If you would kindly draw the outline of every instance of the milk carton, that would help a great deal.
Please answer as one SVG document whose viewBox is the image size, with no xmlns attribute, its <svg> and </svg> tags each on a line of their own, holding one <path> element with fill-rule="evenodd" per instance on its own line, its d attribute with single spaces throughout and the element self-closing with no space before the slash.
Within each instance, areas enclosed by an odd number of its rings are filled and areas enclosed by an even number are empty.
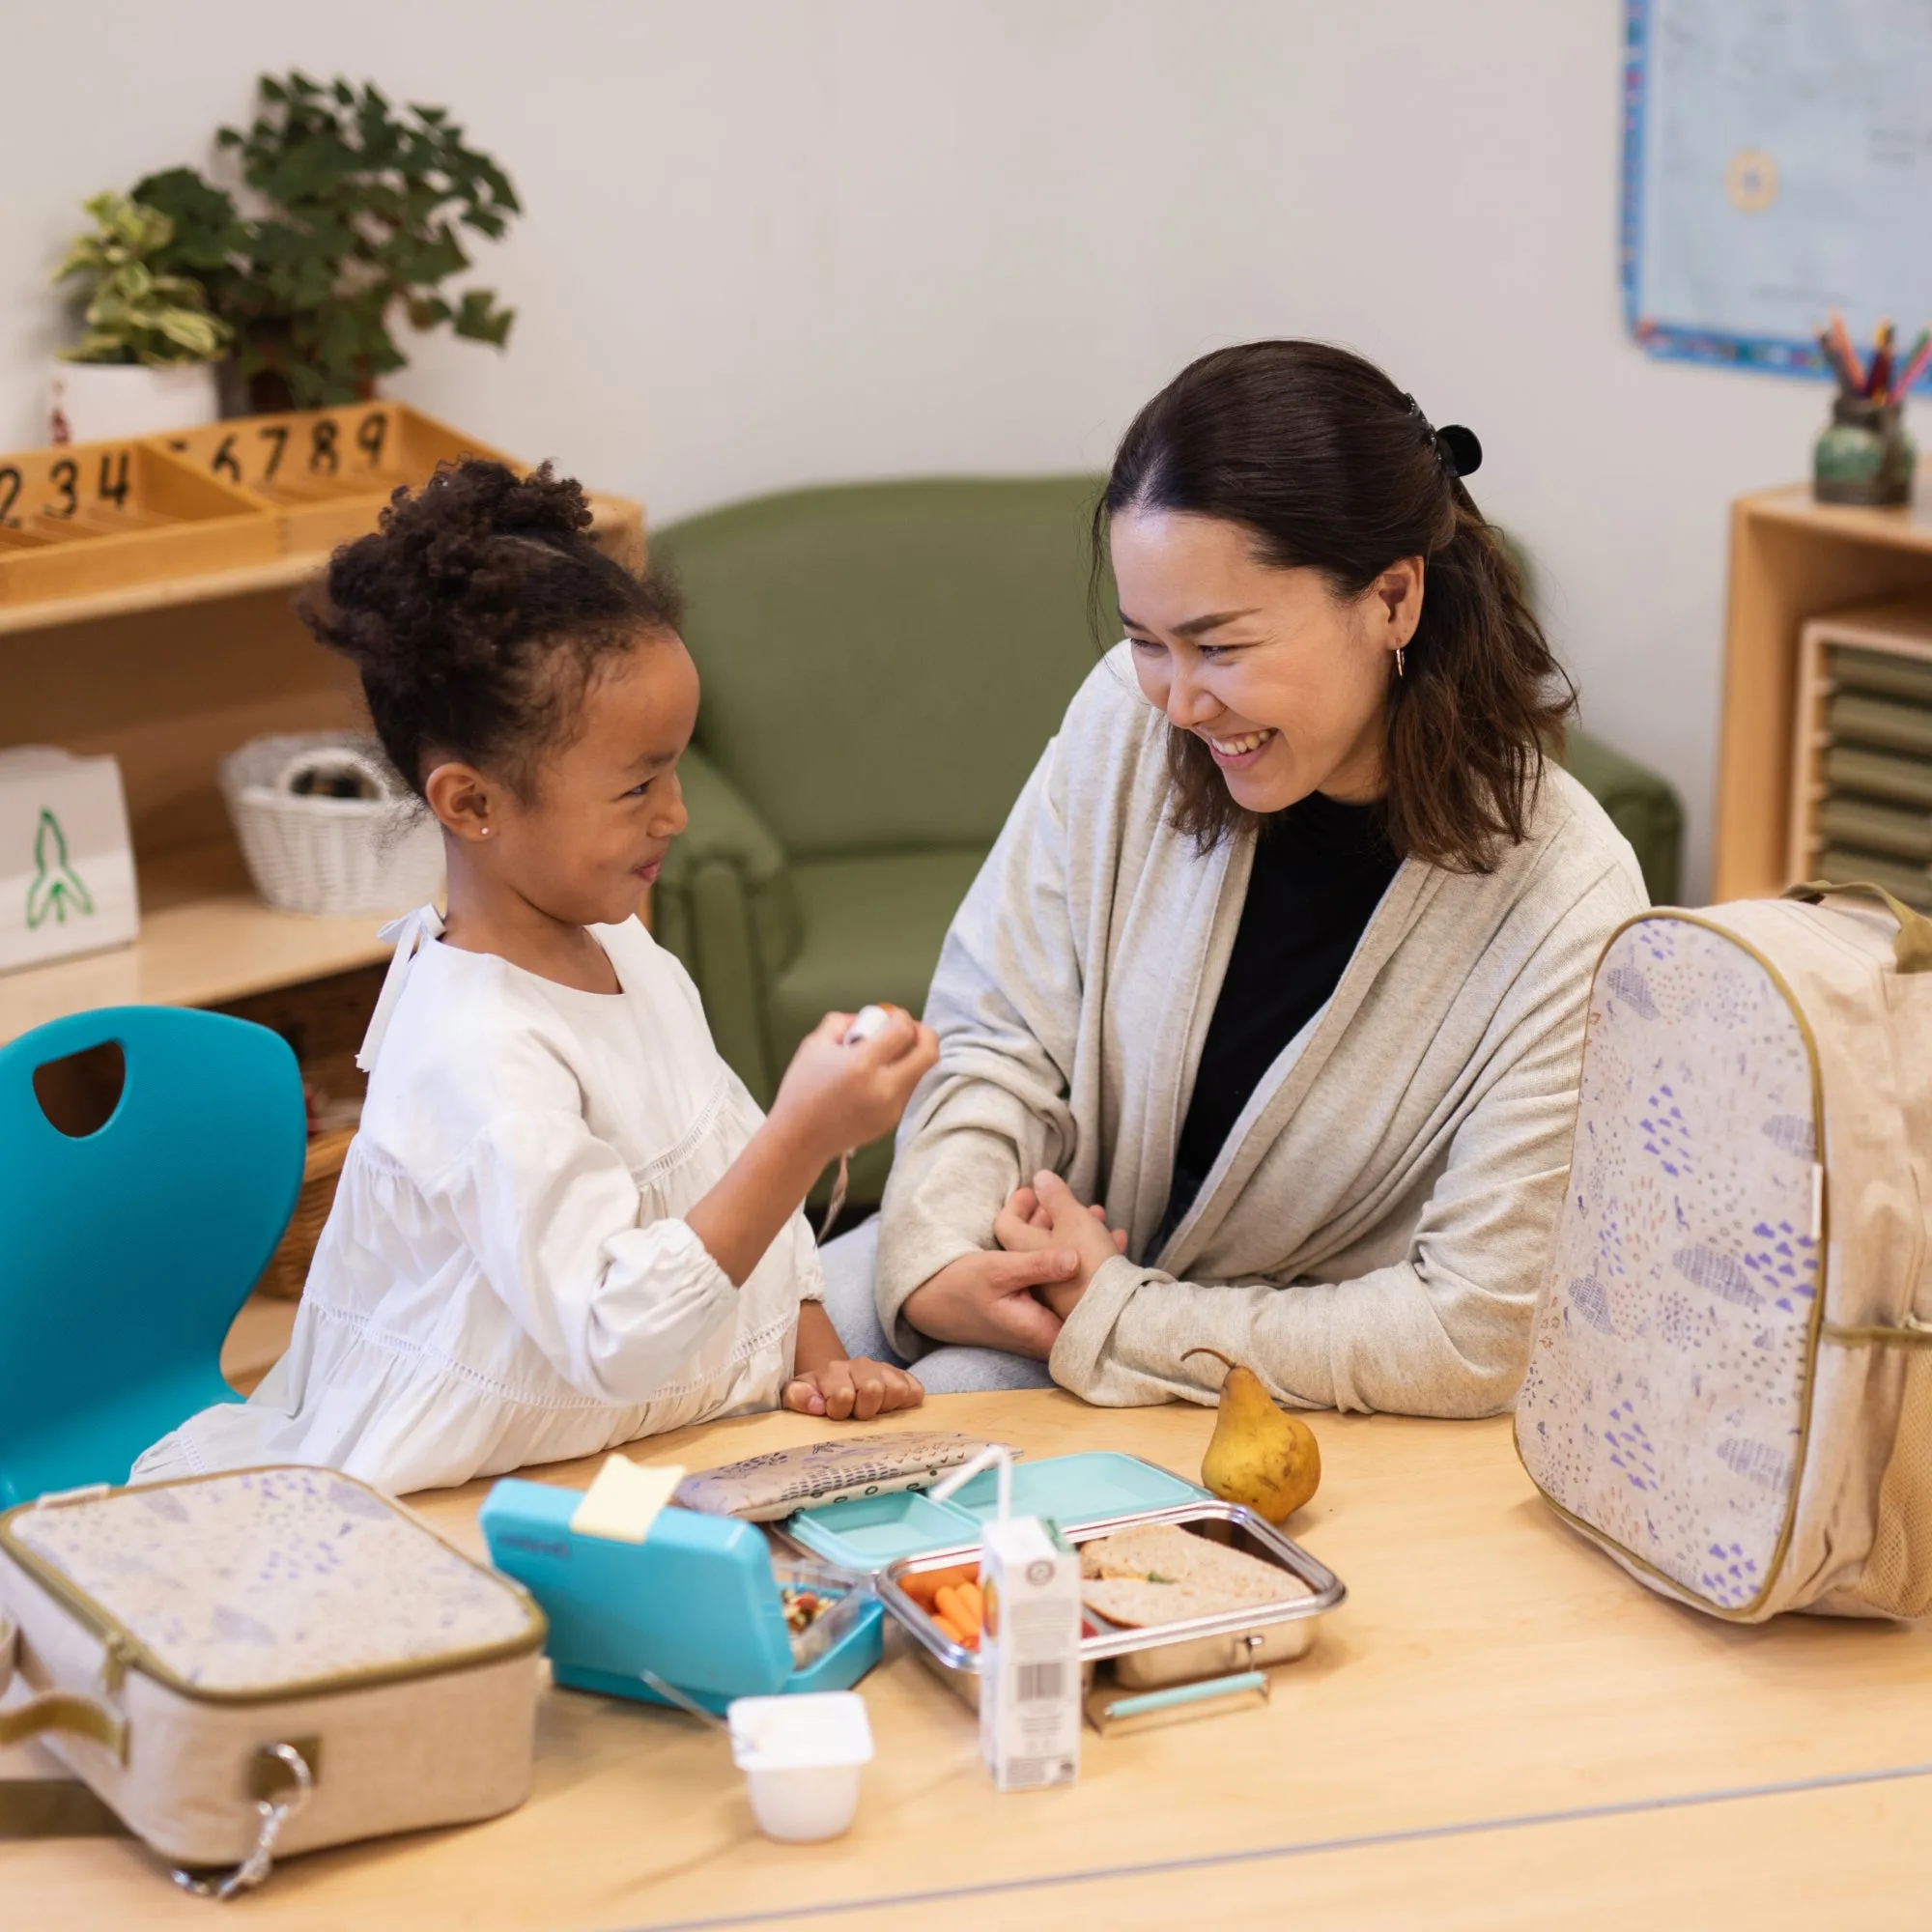
<svg viewBox="0 0 1932 1932">
<path fill-rule="evenodd" d="M 990 1522 L 984 1530 L 980 1582 L 986 1607 L 980 1651 L 979 1718 L 981 1755 L 1001 1791 L 1072 1783 L 1077 1778 L 1083 1705 L 1079 1648 L 1082 1623 L 1080 1568 L 1077 1554 L 1039 1518 L 1016 1518 Z"/>
<path fill-rule="evenodd" d="M 983 1528 L 980 1580 L 986 1609 L 980 1643 L 979 1709 L 980 1752 L 1000 1791 L 1073 1783 L 1077 1777 L 1083 1707 L 1080 1649 L 1082 1621 L 1079 1557 L 1049 1521 L 1011 1514 L 1011 1458 L 1006 1447 L 992 1444 L 932 1490 L 933 1499 L 943 1501 L 988 1465 L 998 1470 L 998 1515 Z"/>
</svg>

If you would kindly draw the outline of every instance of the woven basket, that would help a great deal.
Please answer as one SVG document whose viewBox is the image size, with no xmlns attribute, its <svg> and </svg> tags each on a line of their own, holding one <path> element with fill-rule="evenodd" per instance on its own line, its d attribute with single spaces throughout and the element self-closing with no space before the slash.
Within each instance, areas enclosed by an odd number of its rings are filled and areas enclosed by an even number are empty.
<svg viewBox="0 0 1932 1932">
<path fill-rule="evenodd" d="M 310 1142 L 305 1160 L 303 1179 L 294 1214 L 268 1267 L 257 1286 L 257 1293 L 292 1301 L 300 1297 L 317 1244 L 331 1208 L 344 1160 L 355 1129 L 349 1128 L 318 1136 Z"/>
<path fill-rule="evenodd" d="M 222 762 L 221 785 L 250 874 L 263 900 L 278 909 L 316 915 L 364 915 L 407 910 L 435 896 L 443 879 L 442 849 L 440 828 L 401 787 L 372 735 L 337 733 L 277 734 L 251 740 Z M 321 774 L 350 776 L 373 795 L 365 797 L 333 797 L 297 791 L 298 781 Z"/>
</svg>

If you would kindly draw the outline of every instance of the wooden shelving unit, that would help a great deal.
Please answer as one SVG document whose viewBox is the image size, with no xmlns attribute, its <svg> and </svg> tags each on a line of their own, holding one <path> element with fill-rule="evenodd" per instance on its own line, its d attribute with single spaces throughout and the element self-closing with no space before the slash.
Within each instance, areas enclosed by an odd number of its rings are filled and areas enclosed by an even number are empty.
<svg viewBox="0 0 1932 1932">
<path fill-rule="evenodd" d="M 1726 647 L 1713 888 L 1715 900 L 1776 894 L 1790 883 L 1794 774 L 1801 704 L 1801 639 L 1808 620 L 1879 600 L 1932 593 L 1932 479 L 1921 465 L 1917 498 L 1910 506 L 1888 510 L 1820 506 L 1804 485 L 1747 496 L 1733 505 Z"/>
<path fill-rule="evenodd" d="M 120 760 L 128 802 L 142 902 L 142 933 L 134 946 L 0 975 L 0 1043 L 52 1018 L 104 1005 L 129 1003 L 211 1006 L 361 967 L 384 956 L 373 919 L 315 919 L 271 911 L 254 898 L 216 787 L 215 767 L 228 751 L 259 732 L 339 727 L 356 723 L 360 700 L 349 669 L 317 644 L 294 614 L 291 591 L 320 571 L 327 554 L 318 551 L 220 572 L 26 604 L 0 605 L 0 744 L 57 744 L 81 753 L 110 752 Z M 598 541 L 636 566 L 643 559 L 642 509 L 622 497 L 593 497 Z"/>
</svg>

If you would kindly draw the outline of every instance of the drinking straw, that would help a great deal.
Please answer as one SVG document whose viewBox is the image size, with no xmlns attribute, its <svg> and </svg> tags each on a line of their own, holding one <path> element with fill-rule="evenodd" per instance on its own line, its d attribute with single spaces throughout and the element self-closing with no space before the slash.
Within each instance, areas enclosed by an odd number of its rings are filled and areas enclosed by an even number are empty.
<svg viewBox="0 0 1932 1932">
<path fill-rule="evenodd" d="M 997 1519 L 1003 1522 L 1010 1520 L 1012 1457 L 1009 1448 L 1001 1444 L 990 1444 L 928 1492 L 933 1502 L 943 1502 L 986 1467 L 997 1464 Z"/>
</svg>

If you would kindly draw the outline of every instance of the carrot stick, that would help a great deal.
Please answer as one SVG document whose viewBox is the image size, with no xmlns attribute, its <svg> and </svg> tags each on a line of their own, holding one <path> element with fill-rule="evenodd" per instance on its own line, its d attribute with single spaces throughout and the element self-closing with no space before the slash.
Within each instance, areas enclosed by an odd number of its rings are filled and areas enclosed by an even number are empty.
<svg viewBox="0 0 1932 1932">
<path fill-rule="evenodd" d="M 924 1608 L 933 1609 L 938 1591 L 972 1579 L 978 1572 L 967 1566 L 954 1566 L 944 1570 L 906 1574 L 900 1579 L 900 1586 L 908 1597 Z"/>
</svg>

